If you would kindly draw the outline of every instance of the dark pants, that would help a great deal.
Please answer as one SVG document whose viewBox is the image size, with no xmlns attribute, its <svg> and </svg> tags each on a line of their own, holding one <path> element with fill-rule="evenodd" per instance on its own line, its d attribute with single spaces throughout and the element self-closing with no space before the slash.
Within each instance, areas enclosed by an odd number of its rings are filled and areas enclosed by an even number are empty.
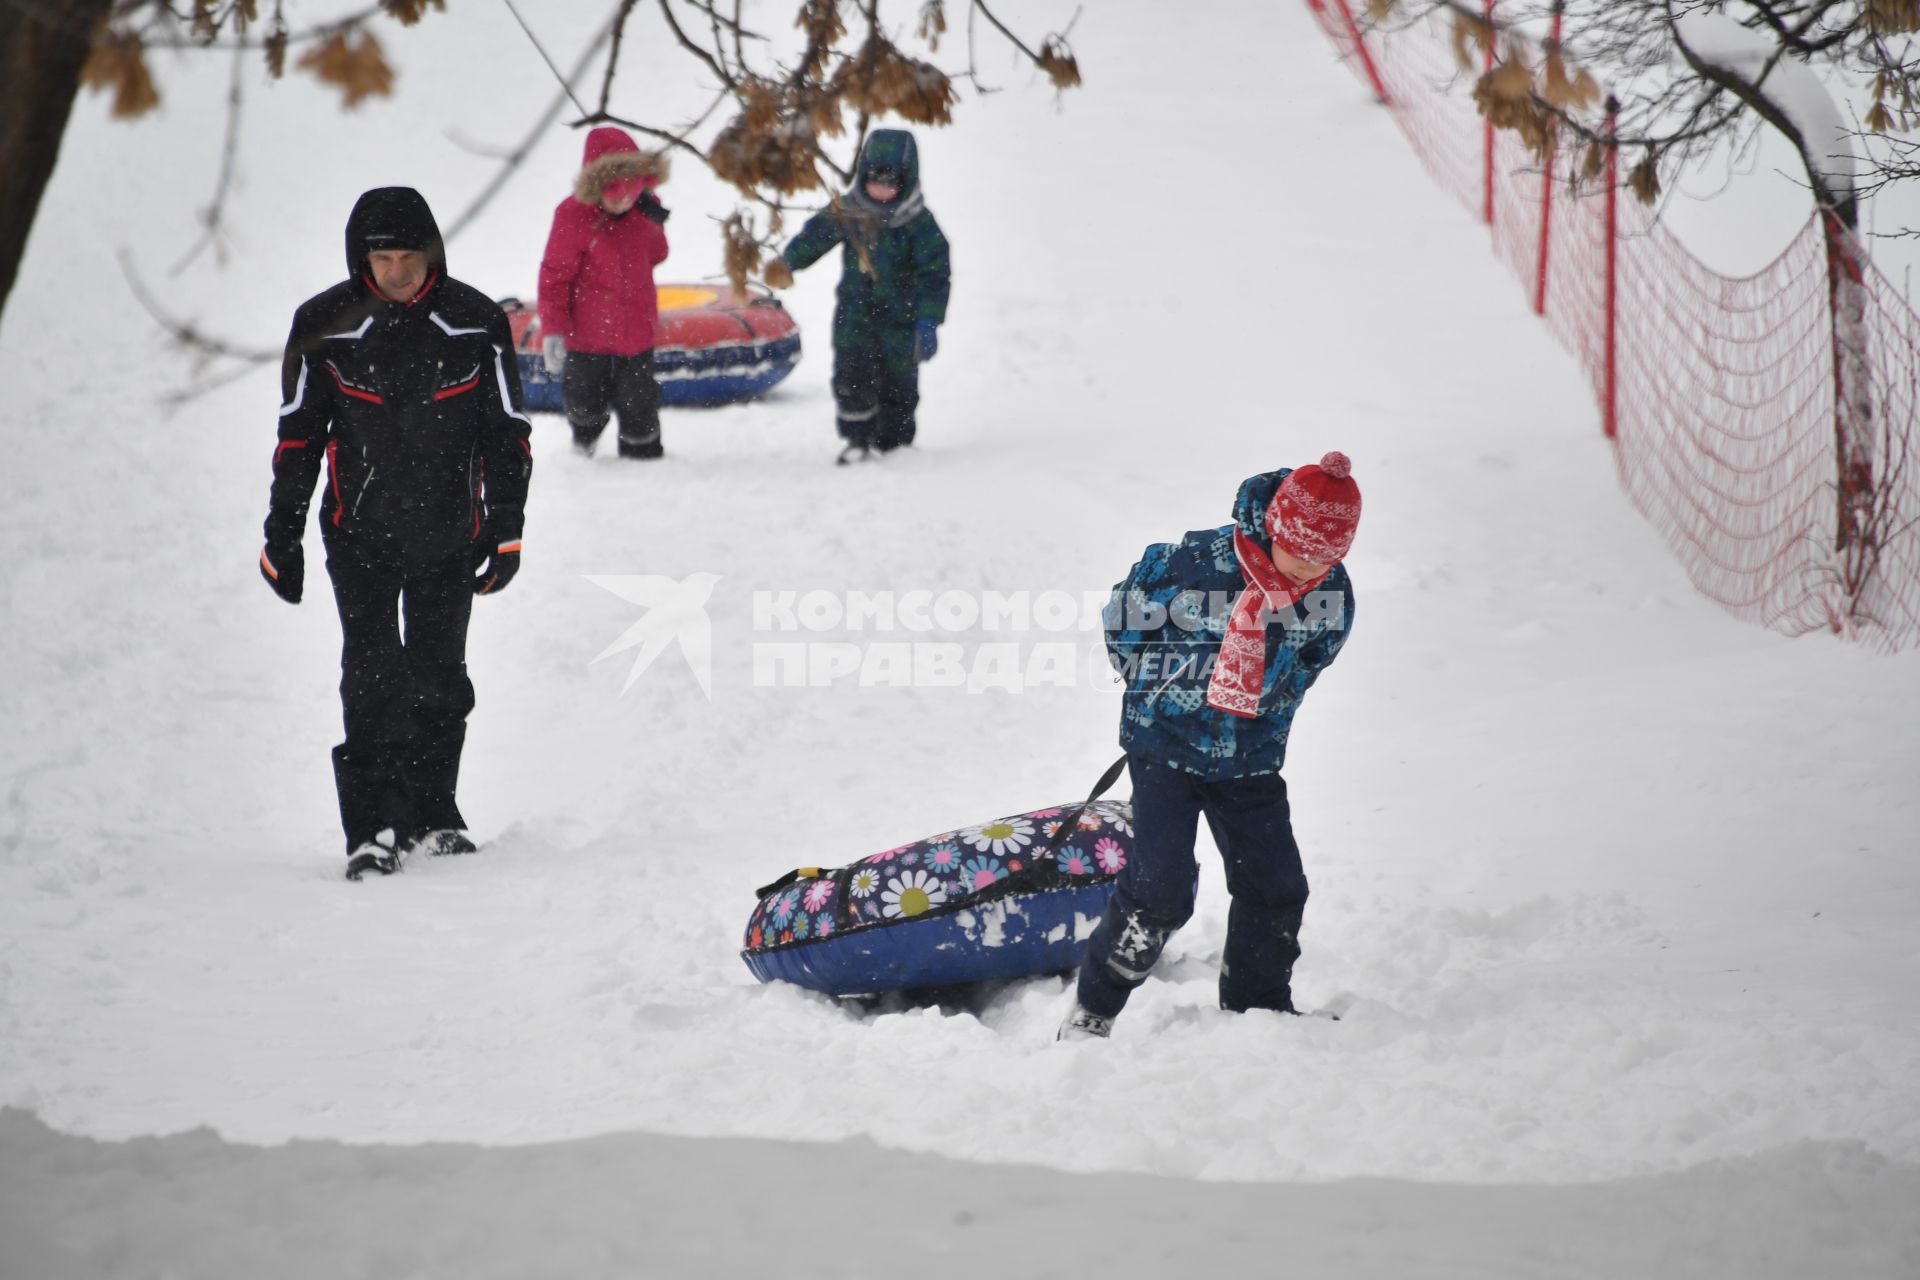
<svg viewBox="0 0 1920 1280">
<path fill-rule="evenodd" d="M 346 739 L 332 752 L 342 820 L 349 852 L 388 827 L 402 843 L 430 830 L 465 828 L 454 796 L 468 715 L 474 705 L 474 692 L 466 671 L 465 646 L 473 598 L 471 556 L 463 554 L 422 571 L 367 563 L 346 555 L 329 554 L 327 565 L 333 584 L 343 632 L 341 693 Z"/>
<path fill-rule="evenodd" d="M 611 412 L 619 415 L 617 435 L 619 451 L 624 455 L 645 455 L 660 452 L 660 387 L 653 374 L 653 351 L 647 351 L 633 357 L 570 352 L 563 367 L 562 386 L 565 411 L 577 446 L 590 452 L 606 426 Z"/>
<path fill-rule="evenodd" d="M 915 411 L 919 399 L 917 366 L 910 359 L 887 358 L 876 344 L 862 343 L 836 346 L 832 388 L 836 403 L 838 434 L 852 444 L 865 444 L 884 451 L 912 443 L 916 434 Z"/>
<path fill-rule="evenodd" d="M 1158 959 L 1168 938 L 1193 915 L 1198 869 L 1194 851 L 1199 817 L 1204 815 L 1223 859 L 1232 901 L 1219 991 L 1221 1007 L 1236 1011 L 1257 1008 L 1292 1010 L 1291 979 L 1308 886 L 1292 831 L 1285 779 L 1272 773 L 1210 783 L 1191 773 L 1134 756 L 1129 759 L 1135 834 L 1133 858 L 1122 870 L 1103 918 L 1093 934 L 1077 981 L 1080 1005 L 1102 1016 L 1115 1017 Z"/>
</svg>

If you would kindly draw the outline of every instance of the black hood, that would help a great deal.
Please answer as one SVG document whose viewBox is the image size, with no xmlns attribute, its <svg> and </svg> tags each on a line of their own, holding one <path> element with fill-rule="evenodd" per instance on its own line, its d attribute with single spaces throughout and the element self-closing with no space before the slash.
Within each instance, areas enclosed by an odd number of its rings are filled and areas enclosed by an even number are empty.
<svg viewBox="0 0 1920 1280">
<path fill-rule="evenodd" d="M 368 254 L 375 249 L 418 249 L 427 253 L 431 269 L 444 273 L 446 266 L 444 245 L 437 223 L 423 196 L 412 187 L 387 187 L 367 191 L 359 198 L 348 219 L 345 243 L 349 278 L 357 279 L 368 273 Z"/>
</svg>

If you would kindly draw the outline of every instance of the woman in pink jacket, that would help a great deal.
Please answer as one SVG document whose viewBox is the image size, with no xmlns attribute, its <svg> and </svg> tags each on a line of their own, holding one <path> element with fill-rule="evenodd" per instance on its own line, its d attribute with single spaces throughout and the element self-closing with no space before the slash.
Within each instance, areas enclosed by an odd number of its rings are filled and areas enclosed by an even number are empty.
<svg viewBox="0 0 1920 1280">
<path fill-rule="evenodd" d="M 660 328 L 653 270 L 669 254 L 664 224 L 669 214 L 653 192 L 668 172 L 665 156 L 643 151 L 621 128 L 597 127 L 586 137 L 583 166 L 572 194 L 556 208 L 539 275 L 539 315 L 547 372 L 562 377 L 563 400 L 577 450 L 590 456 L 611 412 L 619 413 L 618 450 L 621 457 L 656 458 L 663 456 L 659 420 L 660 391 L 651 366 Z"/>
</svg>

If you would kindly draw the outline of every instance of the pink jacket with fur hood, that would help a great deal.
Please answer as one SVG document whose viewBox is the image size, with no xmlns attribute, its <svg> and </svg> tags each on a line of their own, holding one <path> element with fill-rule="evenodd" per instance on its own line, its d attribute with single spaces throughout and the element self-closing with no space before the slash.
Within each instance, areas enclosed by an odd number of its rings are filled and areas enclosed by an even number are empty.
<svg viewBox="0 0 1920 1280">
<path fill-rule="evenodd" d="M 571 195 L 556 207 L 539 277 L 539 316 L 542 334 L 562 336 L 569 351 L 624 356 L 650 351 L 659 340 L 659 319 L 653 269 L 669 255 L 663 223 L 667 214 L 651 193 L 668 172 L 665 156 L 641 151 L 629 135 L 616 127 L 597 127 L 586 137 L 583 167 Z M 644 193 L 628 213 L 615 217 L 601 208 L 599 199 L 611 183 L 640 181 Z"/>
</svg>

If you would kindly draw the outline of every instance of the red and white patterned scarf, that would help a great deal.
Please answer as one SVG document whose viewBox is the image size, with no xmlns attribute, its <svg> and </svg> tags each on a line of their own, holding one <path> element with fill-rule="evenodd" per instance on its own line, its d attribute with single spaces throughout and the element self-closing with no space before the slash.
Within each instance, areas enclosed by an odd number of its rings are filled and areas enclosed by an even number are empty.
<svg viewBox="0 0 1920 1280">
<path fill-rule="evenodd" d="M 1234 531 L 1234 548 L 1246 585 L 1234 604 L 1210 680 L 1206 702 L 1210 707 L 1248 719 L 1257 715 L 1265 668 L 1265 636 L 1264 613 L 1290 609 L 1325 578 L 1325 573 L 1303 584 L 1293 583 L 1280 573 L 1265 550 L 1237 526 Z"/>
</svg>

